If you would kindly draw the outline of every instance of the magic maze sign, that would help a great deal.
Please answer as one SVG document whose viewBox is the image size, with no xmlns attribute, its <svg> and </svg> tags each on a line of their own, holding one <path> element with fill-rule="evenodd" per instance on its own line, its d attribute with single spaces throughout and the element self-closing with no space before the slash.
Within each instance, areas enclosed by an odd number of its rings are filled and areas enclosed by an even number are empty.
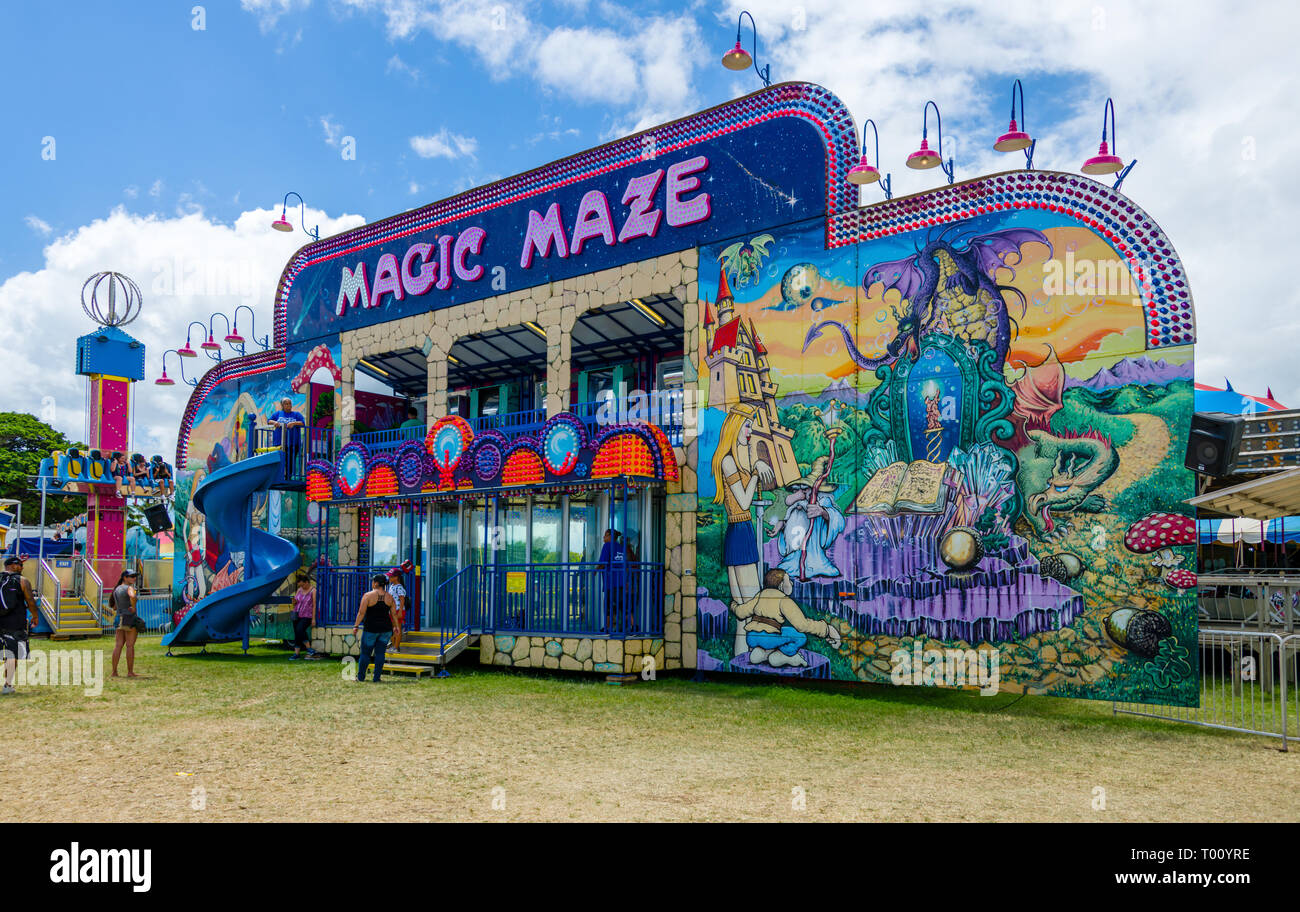
<svg viewBox="0 0 1300 912">
<path fill-rule="evenodd" d="M 826 156 L 822 138 L 811 124 L 792 118 L 777 118 L 660 155 L 649 143 L 639 160 L 565 184 L 564 169 L 556 170 L 553 186 L 462 219 L 427 228 L 401 229 L 347 246 L 309 262 L 291 285 L 287 309 L 289 341 L 298 342 L 633 262 L 732 236 L 756 227 L 771 227 L 823 214 L 826 208 Z"/>
</svg>

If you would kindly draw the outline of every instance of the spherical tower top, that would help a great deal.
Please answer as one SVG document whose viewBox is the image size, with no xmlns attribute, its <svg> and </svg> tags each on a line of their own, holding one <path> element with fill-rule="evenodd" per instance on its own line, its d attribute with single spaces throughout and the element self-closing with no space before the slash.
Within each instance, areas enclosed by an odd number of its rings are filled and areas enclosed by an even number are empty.
<svg viewBox="0 0 1300 912">
<path fill-rule="evenodd" d="M 81 301 L 84 312 L 102 326 L 121 326 L 129 323 L 139 316 L 142 304 L 142 294 L 137 284 L 127 276 L 115 272 L 107 271 L 94 274 L 82 285 Z"/>
</svg>

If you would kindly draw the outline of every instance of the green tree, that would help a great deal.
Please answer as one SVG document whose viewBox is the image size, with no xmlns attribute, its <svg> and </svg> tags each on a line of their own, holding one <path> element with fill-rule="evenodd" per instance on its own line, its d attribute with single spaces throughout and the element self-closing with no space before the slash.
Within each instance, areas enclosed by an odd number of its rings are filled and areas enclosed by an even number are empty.
<svg viewBox="0 0 1300 912">
<path fill-rule="evenodd" d="M 0 498 L 21 500 L 24 525 L 35 525 L 40 520 L 40 494 L 31 487 L 28 479 L 38 472 L 41 460 L 56 450 L 66 450 L 71 447 L 84 448 L 84 444 L 72 443 L 61 433 L 29 414 L 14 412 L 0 412 Z M 47 524 L 57 523 L 84 512 L 86 501 L 82 496 L 52 496 L 47 498 L 46 518 Z"/>
</svg>

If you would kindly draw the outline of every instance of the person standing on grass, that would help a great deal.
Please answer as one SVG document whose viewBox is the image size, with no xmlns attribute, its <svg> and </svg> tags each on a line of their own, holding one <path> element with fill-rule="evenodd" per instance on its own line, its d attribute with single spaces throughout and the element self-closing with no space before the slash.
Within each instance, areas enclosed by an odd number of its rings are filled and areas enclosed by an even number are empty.
<svg viewBox="0 0 1300 912">
<path fill-rule="evenodd" d="M 404 575 L 400 568 L 394 567 L 388 573 L 388 583 L 387 592 L 392 597 L 397 619 L 393 645 L 394 650 L 400 649 L 401 635 L 404 628 L 404 623 L 409 600 L 408 594 L 402 582 Z"/>
<path fill-rule="evenodd" d="M 293 596 L 294 613 L 293 622 L 294 637 L 293 642 L 294 652 L 290 660 L 298 659 L 302 648 L 306 649 L 308 658 L 315 658 L 317 654 L 311 646 L 310 632 L 315 623 L 316 609 L 316 592 L 309 574 L 303 573 L 297 581 L 297 588 Z"/>
<path fill-rule="evenodd" d="M 112 655 L 112 677 L 118 677 L 119 662 L 121 655 L 125 651 L 128 677 L 140 677 L 134 672 L 135 643 L 139 632 L 147 627 L 138 614 L 137 609 L 136 571 L 129 569 L 121 573 L 111 595 L 111 604 L 115 614 L 115 643 Z"/>
<path fill-rule="evenodd" d="M 5 559 L 3 572 L 0 576 L 0 654 L 4 661 L 4 683 L 1 691 L 5 696 L 15 693 L 14 685 L 18 660 L 28 658 L 28 638 L 30 630 L 37 625 L 38 619 L 36 603 L 29 582 L 21 576 L 22 560 L 15 555 Z"/>
<path fill-rule="evenodd" d="M 387 582 L 385 576 L 377 573 L 372 579 L 372 589 L 362 596 L 357 617 L 353 629 L 353 636 L 364 627 L 359 652 L 357 681 L 364 681 L 367 669 L 373 658 L 374 664 L 373 682 L 379 682 L 383 667 L 386 649 L 395 629 L 399 629 L 393 599 L 386 589 Z"/>
</svg>

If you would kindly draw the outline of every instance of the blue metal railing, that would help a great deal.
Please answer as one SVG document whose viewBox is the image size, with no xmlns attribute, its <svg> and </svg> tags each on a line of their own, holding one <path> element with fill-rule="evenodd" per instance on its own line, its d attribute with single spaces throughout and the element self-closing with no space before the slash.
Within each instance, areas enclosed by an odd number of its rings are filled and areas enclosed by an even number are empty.
<svg viewBox="0 0 1300 912">
<path fill-rule="evenodd" d="M 353 434 L 351 440 L 363 443 L 373 452 L 392 450 L 409 441 L 423 441 L 428 429 L 421 425 L 409 427 Z"/>
<path fill-rule="evenodd" d="M 259 455 L 270 452 L 279 452 L 282 460 L 282 483 L 301 483 L 305 481 L 307 463 L 313 459 L 331 459 L 333 454 L 333 428 L 300 428 L 281 430 L 278 443 L 275 436 L 277 429 L 269 427 L 250 428 L 252 444 L 247 450 L 246 456 Z"/>
<path fill-rule="evenodd" d="M 665 433 L 672 446 L 684 446 L 684 393 L 678 389 L 659 393 L 660 399 L 650 418 L 651 423 L 656 423 Z M 603 427 L 626 419 L 626 413 L 620 416 L 616 410 L 615 404 L 601 401 L 573 403 L 569 410 L 583 421 L 591 434 L 598 433 Z"/>
<path fill-rule="evenodd" d="M 553 563 L 469 565 L 439 586 L 434 594 L 444 644 L 470 632 L 524 634 L 541 636 L 631 638 L 663 636 L 663 564 L 644 562 L 613 563 Z"/>
<path fill-rule="evenodd" d="M 373 575 L 386 574 L 390 568 L 386 566 L 338 567 L 325 565 L 317 568 L 317 626 L 351 626 L 355 621 L 362 596 L 371 589 Z M 404 586 L 407 591 L 407 607 L 403 625 L 404 630 L 418 629 L 420 611 L 417 579 L 411 574 L 407 574 Z"/>
<path fill-rule="evenodd" d="M 505 433 L 524 433 L 540 429 L 546 420 L 545 409 L 530 409 L 494 415 L 484 415 L 470 419 L 469 423 L 474 431 L 496 430 Z"/>
</svg>

